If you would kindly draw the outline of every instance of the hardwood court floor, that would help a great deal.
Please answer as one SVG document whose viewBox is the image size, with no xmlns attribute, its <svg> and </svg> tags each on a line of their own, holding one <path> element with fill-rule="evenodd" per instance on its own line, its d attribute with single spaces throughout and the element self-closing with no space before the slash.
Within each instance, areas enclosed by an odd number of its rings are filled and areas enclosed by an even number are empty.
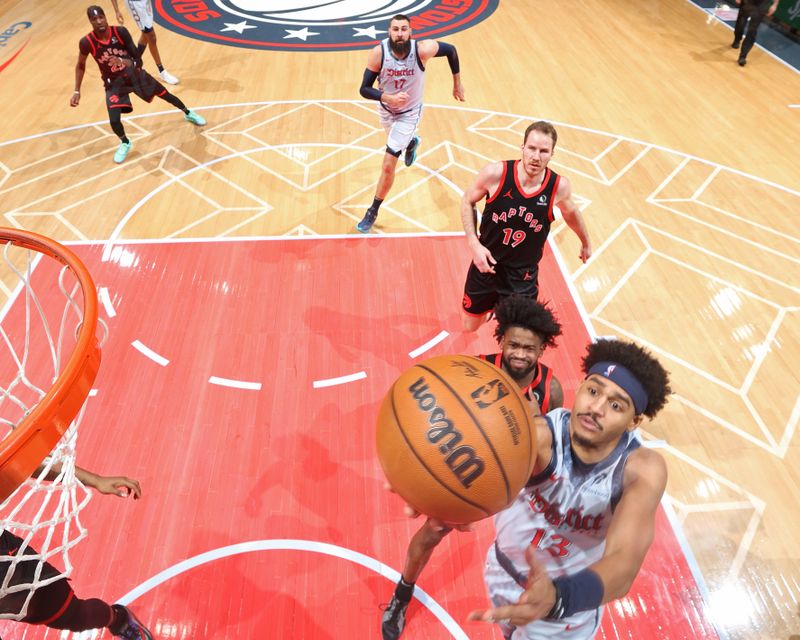
<svg viewBox="0 0 800 640">
<path fill-rule="evenodd" d="M 662 417 L 645 429 L 647 436 L 664 442 L 670 470 L 669 501 L 708 590 L 708 613 L 730 638 L 786 638 L 800 632 L 797 610 L 800 549 L 794 532 L 799 524 L 797 425 L 800 413 L 797 355 L 800 244 L 795 221 L 800 201 L 800 148 L 797 74 L 756 49 L 743 69 L 736 66 L 730 31 L 685 1 L 650 0 L 629 4 L 603 0 L 591 5 L 573 0 L 536 2 L 503 0 L 490 20 L 447 38 L 459 48 L 468 103 L 453 102 L 445 63 L 433 61 L 429 75 L 419 163 L 401 172 L 379 220 L 378 233 L 459 231 L 458 194 L 486 161 L 515 156 L 525 124 L 538 117 L 555 120 L 561 134 L 553 167 L 570 178 L 592 234 L 596 254 L 587 266 L 578 265 L 576 243 L 568 230 L 558 227 L 552 242 L 572 295 L 597 334 L 631 337 L 657 351 L 674 375 L 676 394 Z M 371 105 L 358 100 L 357 87 L 367 55 L 363 51 L 328 54 L 264 52 L 225 48 L 159 31 L 162 56 L 183 80 L 175 92 L 210 119 L 205 130 L 194 129 L 176 112 L 141 103 L 125 125 L 134 136 L 134 152 L 120 168 L 109 161 L 116 144 L 106 124 L 97 72 L 88 70 L 80 108 L 67 107 L 78 38 L 89 29 L 82 8 L 45 0 L 2 3 L 0 17 L 5 25 L 30 16 L 29 43 L 0 74 L 0 209 L 7 224 L 17 224 L 67 240 L 242 237 L 289 234 L 348 234 L 370 200 L 384 141 Z"/>
<path fill-rule="evenodd" d="M 234 640 L 238 638 L 379 638 L 380 605 L 389 599 L 409 539 L 419 524 L 402 516 L 400 501 L 383 490 L 382 473 L 374 452 L 375 418 L 384 393 L 400 372 L 428 356 L 457 352 L 493 353 L 497 345 L 488 332 L 468 337 L 446 330 L 458 317 L 450 293 L 461 279 L 462 239 L 456 236 L 364 239 L 295 238 L 249 241 L 122 244 L 106 262 L 100 244 L 75 247 L 97 279 L 109 336 L 103 350 L 104 361 L 79 435 L 80 462 L 89 468 L 129 474 L 141 480 L 145 497 L 138 503 L 98 497 L 81 513 L 91 537 L 72 554 L 77 594 L 130 602 L 159 638 Z M 600 638 L 656 637 L 668 626 L 673 637 L 717 639 L 679 543 L 662 511 L 655 545 L 630 595 L 609 607 Z M 474 534 L 452 535 L 443 543 L 420 581 L 418 599 L 410 609 L 407 638 L 500 638 L 492 626 L 465 622 L 468 611 L 484 606 L 482 562 L 492 538 L 492 524 L 485 520 Z M 580 379 L 577 357 L 588 337 L 579 312 L 562 294 L 565 284 L 548 253 L 542 295 L 556 305 L 566 333 L 546 359 L 561 378 L 569 402 Z M 1 631 L 6 640 L 59 637 L 56 633 L 9 623 Z M 439 273 L 436 287 L 409 287 L 402 284 L 422 273 Z M 352 270 L 344 287 L 337 267 L 345 253 Z"/>
</svg>

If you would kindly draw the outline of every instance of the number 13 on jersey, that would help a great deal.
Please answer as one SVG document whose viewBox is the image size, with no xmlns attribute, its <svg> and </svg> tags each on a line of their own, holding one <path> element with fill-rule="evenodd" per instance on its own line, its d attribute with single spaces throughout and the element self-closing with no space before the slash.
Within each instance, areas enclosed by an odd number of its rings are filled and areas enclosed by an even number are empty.
<svg viewBox="0 0 800 640">
<path fill-rule="evenodd" d="M 570 553 L 569 548 L 571 544 L 569 539 L 559 534 L 550 533 L 544 528 L 536 529 L 530 544 L 535 548 L 543 550 L 547 552 L 554 557 L 566 557 Z"/>
</svg>

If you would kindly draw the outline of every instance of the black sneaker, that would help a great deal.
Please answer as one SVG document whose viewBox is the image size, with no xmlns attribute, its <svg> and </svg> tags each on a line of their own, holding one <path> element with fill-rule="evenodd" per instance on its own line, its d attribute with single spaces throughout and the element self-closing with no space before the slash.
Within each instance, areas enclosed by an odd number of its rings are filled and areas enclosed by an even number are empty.
<svg viewBox="0 0 800 640">
<path fill-rule="evenodd" d="M 740 40 L 736 39 L 732 42 L 731 47 L 735 49 L 739 49 L 740 45 Z"/>
<path fill-rule="evenodd" d="M 422 139 L 418 136 L 415 136 L 406 148 L 404 156 L 404 160 L 405 166 L 410 167 L 415 161 L 418 147 Z"/>
<path fill-rule="evenodd" d="M 738 60 L 738 65 L 743 67 L 746 63 L 746 58 L 742 57 L 741 56 Z"/>
<path fill-rule="evenodd" d="M 113 635 L 124 640 L 153 640 L 153 637 L 149 630 L 144 626 L 128 608 L 121 605 L 114 604 L 112 607 L 115 611 L 123 613 L 124 622 L 121 629 L 110 629 Z"/>
<path fill-rule="evenodd" d="M 381 630 L 383 640 L 397 640 L 400 636 L 404 628 L 406 610 L 409 603 L 400 601 L 394 595 L 383 613 Z"/>
<path fill-rule="evenodd" d="M 362 219 L 356 226 L 357 230 L 362 233 L 369 233 L 377 217 L 377 212 L 371 206 L 367 211 Z"/>
</svg>

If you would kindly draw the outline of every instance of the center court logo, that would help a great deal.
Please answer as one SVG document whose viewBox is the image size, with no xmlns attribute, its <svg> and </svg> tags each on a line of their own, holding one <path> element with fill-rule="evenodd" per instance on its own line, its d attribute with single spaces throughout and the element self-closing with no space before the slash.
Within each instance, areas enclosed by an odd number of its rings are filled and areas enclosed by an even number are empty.
<svg viewBox="0 0 800 640">
<path fill-rule="evenodd" d="M 370 48 L 385 36 L 388 22 L 393 15 L 402 13 L 410 17 L 413 34 L 416 39 L 434 38 L 439 39 L 477 24 L 492 15 L 500 0 L 286 0 L 279 2 L 268 0 L 155 0 L 156 18 L 158 23 L 169 29 L 190 37 L 220 44 L 250 48 L 291 51 L 338 51 Z"/>
<path fill-rule="evenodd" d="M 26 46 L 30 38 L 28 38 L 18 46 L 15 46 L 23 36 L 20 35 L 32 27 L 32 23 L 28 21 L 20 21 L 9 26 L 0 32 L 0 72 L 10 65 Z"/>
</svg>

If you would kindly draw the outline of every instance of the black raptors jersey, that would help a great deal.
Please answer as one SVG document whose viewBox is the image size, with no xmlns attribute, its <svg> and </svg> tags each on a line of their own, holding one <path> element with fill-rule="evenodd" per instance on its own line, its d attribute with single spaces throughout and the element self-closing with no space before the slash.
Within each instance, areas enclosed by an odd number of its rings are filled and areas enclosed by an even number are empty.
<svg viewBox="0 0 800 640">
<path fill-rule="evenodd" d="M 127 29 L 121 26 L 108 26 L 107 31 L 107 41 L 102 41 L 92 31 L 80 40 L 80 52 L 85 55 L 91 55 L 96 61 L 105 84 L 108 85 L 116 78 L 124 75 L 126 67 L 113 65 L 108 61 L 112 57 L 117 57 L 129 60 L 134 64 L 138 62 L 139 58 L 134 46 L 133 41 Z"/>
<path fill-rule="evenodd" d="M 530 401 L 536 401 L 539 405 L 542 414 L 547 413 L 550 409 L 550 390 L 552 375 L 552 371 L 549 367 L 537 361 L 535 374 L 533 379 L 529 385 L 522 389 L 523 395 Z M 487 355 L 479 355 L 480 358 L 489 362 L 499 368 L 502 368 L 502 353 Z"/>
<path fill-rule="evenodd" d="M 538 265 L 540 261 L 553 218 L 553 202 L 558 186 L 560 176 L 546 167 L 541 187 L 533 193 L 524 193 L 516 179 L 516 167 L 519 160 L 508 160 L 504 162 L 503 174 L 498 189 L 487 198 L 480 225 L 480 242 L 489 249 L 499 265 L 517 268 L 525 268 Z"/>
</svg>

